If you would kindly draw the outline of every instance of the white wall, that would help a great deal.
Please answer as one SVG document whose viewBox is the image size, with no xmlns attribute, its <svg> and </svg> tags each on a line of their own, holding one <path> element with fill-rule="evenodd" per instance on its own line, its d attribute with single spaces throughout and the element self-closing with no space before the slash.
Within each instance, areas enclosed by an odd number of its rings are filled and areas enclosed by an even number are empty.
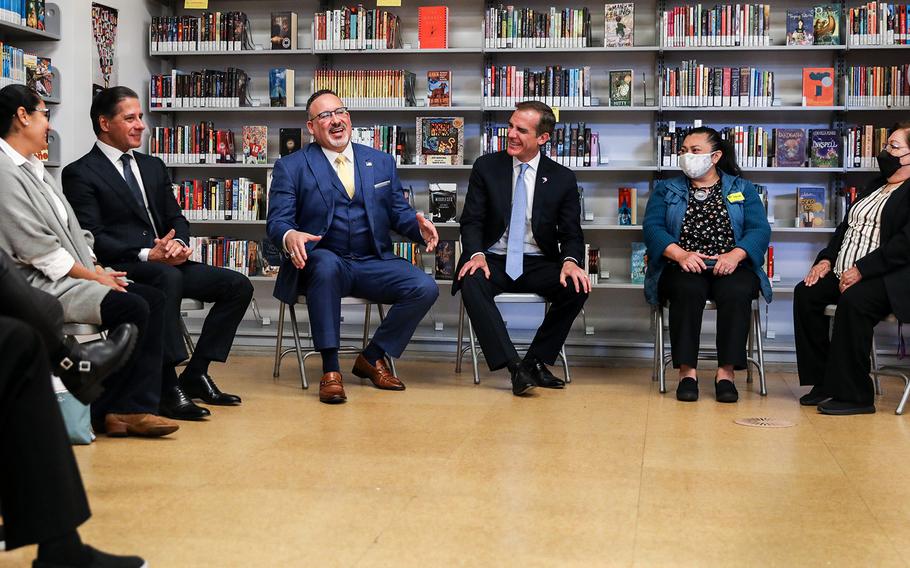
<svg viewBox="0 0 910 568">
<path fill-rule="evenodd" d="M 91 25 L 91 0 L 56 0 L 61 12 L 61 41 L 31 44 L 39 54 L 50 56 L 61 77 L 61 103 L 52 109 L 51 124 L 60 136 L 62 149 L 61 164 L 66 165 L 89 151 L 95 139 L 89 118 L 92 90 L 92 52 L 94 48 Z M 144 107 L 147 102 L 147 86 L 150 73 L 160 68 L 160 63 L 149 58 L 146 37 L 152 14 L 158 14 L 162 8 L 158 2 L 129 0 L 102 0 L 103 4 L 119 10 L 119 18 L 115 52 L 118 63 L 118 82 L 135 90 L 140 94 Z"/>
</svg>

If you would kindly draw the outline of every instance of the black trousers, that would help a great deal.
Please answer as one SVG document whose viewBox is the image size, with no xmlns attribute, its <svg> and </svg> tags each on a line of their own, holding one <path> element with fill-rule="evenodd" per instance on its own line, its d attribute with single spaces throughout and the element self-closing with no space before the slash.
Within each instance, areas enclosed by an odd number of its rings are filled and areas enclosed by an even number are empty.
<svg viewBox="0 0 910 568">
<path fill-rule="evenodd" d="M 796 286 L 793 304 L 793 313 L 798 374 L 801 385 L 818 385 L 827 394 L 838 400 L 866 405 L 874 403 L 874 387 L 870 377 L 871 364 L 870 359 L 874 327 L 893 310 L 882 278 L 863 279 L 841 294 L 838 287 L 839 281 L 832 271 L 810 288 L 802 282 Z M 823 314 L 827 304 L 836 304 L 837 308 L 831 335 L 829 340 L 829 318 Z"/>
<path fill-rule="evenodd" d="M 678 264 L 668 264 L 664 269 L 659 282 L 659 296 L 662 302 L 669 301 L 669 325 L 673 366 L 678 369 L 683 364 L 697 369 L 699 345 L 705 302 L 710 299 L 716 304 L 717 314 L 716 346 L 719 366 L 733 365 L 734 369 L 745 369 L 747 365 L 746 346 L 751 318 L 751 303 L 758 296 L 760 289 L 759 279 L 750 267 L 740 266 L 731 274 L 724 276 L 715 276 L 711 270 L 698 273 L 685 272 Z"/>
<path fill-rule="evenodd" d="M 519 358 L 494 299 L 498 294 L 511 292 L 520 293 L 534 293 L 542 296 L 550 302 L 550 307 L 527 352 L 527 356 L 532 356 L 549 365 L 553 365 L 568 335 L 572 324 L 587 300 L 588 293 L 576 292 L 572 281 L 565 288 L 558 282 L 562 264 L 539 256 L 524 256 L 524 272 L 517 280 L 513 280 L 505 273 L 505 255 L 486 254 L 491 275 L 488 280 L 480 269 L 472 275 L 465 275 L 461 287 L 463 301 L 490 370 L 496 370 Z"/>
<path fill-rule="evenodd" d="M 6 535 L 6 547 L 10 549 L 58 538 L 74 530 L 89 518 L 90 511 L 78 469 L 55 396 L 51 387 L 49 357 L 41 334 L 32 326 L 19 319 L 0 316 L 0 351 L 5 359 L 0 368 L 0 503 Z M 59 302 L 49 297 L 49 301 L 59 307 Z"/>
<path fill-rule="evenodd" d="M 153 287 L 134 282 L 127 287 L 127 292 L 110 291 L 103 299 L 101 305 L 102 328 L 111 329 L 123 323 L 134 323 L 140 329 L 134 353 L 123 368 L 109 376 L 104 382 L 105 391 L 91 406 L 92 417 L 96 421 L 103 420 L 105 413 L 158 413 L 162 385 L 162 354 L 165 295 Z"/>
<path fill-rule="evenodd" d="M 129 279 L 160 289 L 165 295 L 164 314 L 164 364 L 172 367 L 188 359 L 180 321 L 180 306 L 182 298 L 190 298 L 213 304 L 205 321 L 199 338 L 195 346 L 194 358 L 201 361 L 226 361 L 233 343 L 236 330 L 252 299 L 253 286 L 247 277 L 235 271 L 214 267 L 192 261 L 188 261 L 178 266 L 172 266 L 157 262 L 140 262 L 119 264 L 113 267 L 126 272 Z M 164 390 L 174 385 L 166 384 L 171 380 L 176 381 L 176 375 L 172 371 L 165 376 Z"/>
</svg>

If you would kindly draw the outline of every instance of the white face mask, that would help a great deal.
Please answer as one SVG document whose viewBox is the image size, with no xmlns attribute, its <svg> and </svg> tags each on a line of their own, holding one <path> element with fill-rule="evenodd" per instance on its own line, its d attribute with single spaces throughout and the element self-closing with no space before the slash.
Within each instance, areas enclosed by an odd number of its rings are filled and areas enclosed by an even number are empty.
<svg viewBox="0 0 910 568">
<path fill-rule="evenodd" d="M 679 164 L 684 174 L 691 179 L 698 179 L 705 175 L 711 168 L 713 164 L 712 159 L 712 153 L 698 154 L 686 153 L 679 156 Z"/>
</svg>

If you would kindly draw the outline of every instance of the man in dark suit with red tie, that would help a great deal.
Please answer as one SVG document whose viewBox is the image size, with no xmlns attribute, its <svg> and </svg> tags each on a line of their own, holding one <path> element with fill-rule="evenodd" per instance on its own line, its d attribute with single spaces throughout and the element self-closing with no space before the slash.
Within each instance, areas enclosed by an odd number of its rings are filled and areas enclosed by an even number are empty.
<svg viewBox="0 0 910 568">
<path fill-rule="evenodd" d="M 507 150 L 478 158 L 474 164 L 460 221 L 463 252 L 457 271 L 458 279 L 453 287 L 453 294 L 461 289 L 464 303 L 490 369 L 509 367 L 514 395 L 522 395 L 535 387 L 562 388 L 566 385 L 545 367 L 553 364 L 590 291 L 590 283 L 583 268 L 584 240 L 580 224 L 580 206 L 576 179 L 573 172 L 542 155 L 539 148 L 549 140 L 556 122 L 552 108 L 540 102 L 526 101 L 518 104 L 509 121 Z M 506 292 L 536 293 L 548 299 L 550 307 L 523 360 L 518 355 L 494 301 L 495 296 Z"/>
<path fill-rule="evenodd" d="M 167 296 L 164 339 L 165 351 L 162 385 L 161 414 L 176 419 L 203 419 L 210 411 L 191 402 L 195 398 L 214 405 L 237 405 L 241 397 L 220 391 L 207 372 L 210 361 L 225 361 L 230 351 L 237 328 L 252 298 L 253 288 L 248 278 L 237 272 L 190 261 L 189 226 L 175 199 L 166 166 L 160 159 L 133 150 L 141 146 L 145 126 L 138 94 L 123 86 L 104 89 L 94 97 L 90 113 L 97 141 L 91 151 L 64 169 L 62 179 L 63 189 L 83 228 L 94 233 L 97 261 L 126 272 L 129 279 L 157 287 Z M 191 298 L 212 304 L 193 354 L 179 380 L 174 367 L 187 358 L 180 321 L 181 298 Z"/>
</svg>

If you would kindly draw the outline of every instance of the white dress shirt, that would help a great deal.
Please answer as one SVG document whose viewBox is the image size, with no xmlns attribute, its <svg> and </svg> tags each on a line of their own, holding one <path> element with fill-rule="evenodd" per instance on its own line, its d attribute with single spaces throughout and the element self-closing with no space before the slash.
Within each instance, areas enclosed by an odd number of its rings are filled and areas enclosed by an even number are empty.
<svg viewBox="0 0 910 568">
<path fill-rule="evenodd" d="M 524 180 L 527 199 L 525 219 L 525 230 L 523 251 L 525 255 L 541 255 L 542 253 L 534 238 L 531 223 L 537 173 L 541 155 L 538 151 L 535 157 L 527 162 L 528 166 L 524 174 Z M 507 255 L 508 241 L 510 227 L 507 226 L 499 241 L 490 247 L 486 252 L 502 255 Z M 511 185 L 513 198 L 515 188 L 521 168 L 522 162 L 513 156 L 513 167 Z M 474 254 L 472 258 L 478 254 L 484 254 L 479 252 Z"/>
<path fill-rule="evenodd" d="M 96 144 L 101 151 L 111 162 L 120 175 L 124 175 L 123 163 L 121 159 L 124 153 L 131 155 L 130 167 L 134 177 L 139 185 L 147 214 L 150 221 L 154 223 L 153 218 L 148 203 L 148 199 L 140 171 L 132 149 L 124 152 L 97 139 Z M 140 261 L 144 262 L 148 261 L 148 256 L 151 249 L 149 248 L 140 249 L 138 257 Z M 179 239 L 174 239 L 186 246 L 188 245 Z"/>
<path fill-rule="evenodd" d="M 47 189 L 53 203 L 54 208 L 64 225 L 69 222 L 69 217 L 65 206 L 55 190 L 47 185 L 44 179 L 45 168 L 43 163 L 33 155 L 27 158 L 18 153 L 10 144 L 0 137 L 0 148 L 13 161 L 16 166 L 28 169 Z M 30 260 L 31 264 L 51 280 L 56 281 L 67 275 L 76 263 L 72 255 L 61 247 L 52 252 Z"/>
<path fill-rule="evenodd" d="M 355 171 L 355 177 L 356 175 L 356 169 L 354 166 L 354 158 L 353 143 L 349 142 L 345 149 L 339 153 L 321 146 L 321 148 L 329 163 L 338 176 L 338 164 L 336 164 L 337 155 L 338 156 L 343 154 L 350 163 Z M 286 245 L 286 237 L 293 229 L 285 232 L 282 238 L 282 241 L 285 252 L 289 252 Z"/>
</svg>

